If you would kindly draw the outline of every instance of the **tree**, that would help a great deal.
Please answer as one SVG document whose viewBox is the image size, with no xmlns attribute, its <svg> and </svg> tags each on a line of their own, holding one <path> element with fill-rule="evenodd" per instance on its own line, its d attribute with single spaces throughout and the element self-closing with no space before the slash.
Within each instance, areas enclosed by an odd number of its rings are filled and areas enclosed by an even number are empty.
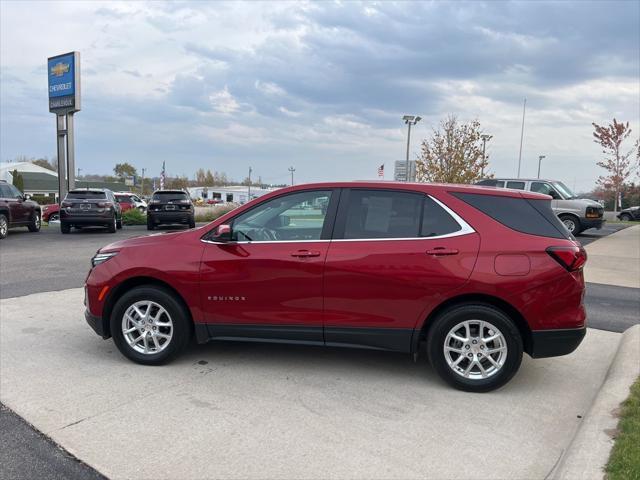
<svg viewBox="0 0 640 480">
<path fill-rule="evenodd" d="M 483 175 L 488 164 L 487 157 L 483 158 L 480 124 L 476 119 L 467 124 L 458 122 L 456 117 L 452 115 L 445 120 L 441 122 L 439 129 L 434 129 L 431 138 L 423 140 L 421 148 L 421 155 L 416 161 L 416 181 L 429 182 L 462 183 L 467 184 L 491 175 Z"/>
<path fill-rule="evenodd" d="M 205 179 L 205 184 L 208 186 L 213 186 L 214 184 L 214 177 L 211 171 L 211 170 L 208 169 L 206 172 Z"/>
<path fill-rule="evenodd" d="M 120 163 L 116 164 L 113 170 L 116 176 L 122 179 L 126 177 L 132 177 L 137 175 L 137 171 L 135 167 L 125 161 L 124 163 Z"/>
<path fill-rule="evenodd" d="M 57 164 L 55 168 L 52 162 L 51 164 L 47 158 L 42 158 L 38 159 L 32 159 L 30 162 L 34 164 L 50 170 L 55 171 L 57 170 Z"/>
<path fill-rule="evenodd" d="M 17 170 L 18 169 L 14 169 L 12 173 L 12 183 L 16 188 L 22 192 L 24 192 L 24 180 L 22 176 Z"/>
<path fill-rule="evenodd" d="M 196 171 L 195 179 L 198 186 L 199 185 L 204 185 L 206 182 L 206 175 L 204 169 L 200 168 Z"/>
<path fill-rule="evenodd" d="M 620 123 L 614 118 L 612 123 L 606 126 L 602 126 L 592 122 L 594 129 L 594 142 L 600 145 L 605 158 L 596 164 L 606 170 L 607 174 L 598 178 L 597 185 L 601 186 L 605 191 L 614 193 L 614 211 L 617 211 L 619 206 L 619 197 L 625 183 L 633 172 L 634 168 L 631 163 L 631 157 L 632 153 L 638 154 L 636 145 L 628 151 L 624 152 L 623 142 L 630 136 L 631 130 L 628 123 Z"/>
</svg>

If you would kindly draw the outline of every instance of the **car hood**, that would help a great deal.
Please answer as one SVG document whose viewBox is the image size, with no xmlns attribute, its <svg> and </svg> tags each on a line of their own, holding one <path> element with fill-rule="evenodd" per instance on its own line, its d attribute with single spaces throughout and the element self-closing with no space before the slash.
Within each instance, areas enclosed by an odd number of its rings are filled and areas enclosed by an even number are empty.
<svg viewBox="0 0 640 480">
<path fill-rule="evenodd" d="M 591 206 L 602 207 L 602 206 L 599 202 L 589 199 L 584 198 L 581 198 L 577 199 L 572 199 L 576 201 L 584 202 L 589 206 Z"/>
<path fill-rule="evenodd" d="M 125 248 L 145 246 L 150 246 L 175 241 L 181 236 L 194 232 L 192 229 L 187 231 L 169 232 L 163 232 L 120 240 L 105 246 L 100 249 L 102 252 L 118 250 Z"/>
</svg>

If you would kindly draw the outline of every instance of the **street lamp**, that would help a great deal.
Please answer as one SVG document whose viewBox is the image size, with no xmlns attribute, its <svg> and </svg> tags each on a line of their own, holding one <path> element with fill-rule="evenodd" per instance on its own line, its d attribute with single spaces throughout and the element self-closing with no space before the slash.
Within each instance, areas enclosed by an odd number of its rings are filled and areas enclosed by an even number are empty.
<svg viewBox="0 0 640 480">
<path fill-rule="evenodd" d="M 402 117 L 404 121 L 408 126 L 407 142 L 406 155 L 406 159 L 405 166 L 406 170 L 405 181 L 409 182 L 409 154 L 410 144 L 411 126 L 417 124 L 421 120 L 421 116 L 406 115 Z"/>
<path fill-rule="evenodd" d="M 539 156 L 538 171 L 537 176 L 538 180 L 540 178 L 541 164 L 542 160 L 547 157 L 545 155 L 541 155 Z"/>
<path fill-rule="evenodd" d="M 294 183 L 294 176 L 295 168 L 291 166 L 288 170 L 291 174 L 291 184 L 293 187 Z"/>
<path fill-rule="evenodd" d="M 486 159 L 485 150 L 486 152 L 486 142 L 492 139 L 492 135 L 485 134 L 481 134 L 481 138 L 483 142 L 483 162 L 481 170 L 481 175 L 483 178 L 484 174 L 484 166 Z"/>
</svg>

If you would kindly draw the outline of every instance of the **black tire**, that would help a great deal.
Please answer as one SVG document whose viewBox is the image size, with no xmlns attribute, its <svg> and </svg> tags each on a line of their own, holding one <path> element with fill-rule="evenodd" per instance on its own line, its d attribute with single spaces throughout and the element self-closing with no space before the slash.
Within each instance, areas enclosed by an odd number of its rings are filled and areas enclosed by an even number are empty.
<svg viewBox="0 0 640 480">
<path fill-rule="evenodd" d="M 108 232 L 111 233 L 116 233 L 117 227 L 117 223 L 116 214 L 114 213 L 111 221 L 107 226 Z"/>
<path fill-rule="evenodd" d="M 620 220 L 623 221 L 631 221 L 633 220 L 630 214 L 629 214 L 624 213 L 620 215 Z"/>
<path fill-rule="evenodd" d="M 154 230 L 155 228 L 155 226 L 151 218 L 147 217 L 147 230 Z"/>
<path fill-rule="evenodd" d="M 569 232 L 575 236 L 582 232 L 582 228 L 580 220 L 576 216 L 569 214 L 564 214 L 559 216 L 559 218 L 563 223 Z"/>
<path fill-rule="evenodd" d="M 8 219 L 6 215 L 4 214 L 0 214 L 0 239 L 3 239 L 7 237 L 9 224 L 8 223 Z"/>
<path fill-rule="evenodd" d="M 112 311 L 110 321 L 110 330 L 116 346 L 125 357 L 137 363 L 147 365 L 160 365 L 168 362 L 184 350 L 189 343 L 192 335 L 192 324 L 189 314 L 181 302 L 169 291 L 161 287 L 151 285 L 136 287 L 128 291 L 118 299 Z M 135 350 L 125 339 L 122 325 L 124 314 L 130 306 L 139 301 L 150 301 L 156 303 L 166 310 L 173 324 L 172 338 L 168 341 L 168 345 L 162 350 L 157 353 L 142 353 Z"/>
<path fill-rule="evenodd" d="M 41 218 L 40 213 L 36 211 L 36 212 L 33 213 L 30 223 L 28 224 L 28 228 L 30 232 L 38 232 L 40 231 L 41 223 Z"/>
<path fill-rule="evenodd" d="M 54 213 L 50 215 L 48 219 L 48 223 L 59 221 L 60 218 L 58 213 Z"/>
<path fill-rule="evenodd" d="M 441 378 L 454 387 L 461 390 L 472 392 L 486 392 L 494 390 L 506 384 L 517 372 L 521 363 L 523 352 L 523 342 L 518 329 L 505 313 L 490 305 L 484 304 L 463 304 L 444 311 L 433 320 L 427 340 L 428 356 L 431 364 Z M 502 333 L 507 348 L 506 357 L 501 368 L 488 377 L 475 379 L 467 378 L 453 369 L 448 363 L 445 354 L 445 342 L 450 331 L 463 321 L 486 321 Z M 465 358 L 460 365 L 461 370 L 472 362 Z M 486 367 L 491 368 L 486 357 L 486 349 L 483 361 Z M 484 331 L 491 335 L 490 327 L 486 326 Z M 464 352 L 470 346 L 458 347 Z M 470 332 L 470 336 L 473 340 L 474 333 Z M 478 348 L 486 348 L 478 343 Z M 472 355 L 470 352 L 460 356 Z M 471 367 L 475 369 L 479 372 L 478 367 Z M 483 353 L 478 352 L 480 358 Z"/>
<path fill-rule="evenodd" d="M 67 223 L 61 221 L 60 224 L 60 229 L 62 234 L 69 234 L 71 230 L 71 225 L 70 225 Z"/>
<path fill-rule="evenodd" d="M 117 229 L 121 229 L 123 228 L 122 219 L 121 217 L 120 219 L 116 221 L 116 227 Z"/>
<path fill-rule="evenodd" d="M 195 229 L 195 220 L 193 216 L 191 219 L 190 217 L 189 224 L 189 228 L 193 229 L 194 227 Z"/>
</svg>

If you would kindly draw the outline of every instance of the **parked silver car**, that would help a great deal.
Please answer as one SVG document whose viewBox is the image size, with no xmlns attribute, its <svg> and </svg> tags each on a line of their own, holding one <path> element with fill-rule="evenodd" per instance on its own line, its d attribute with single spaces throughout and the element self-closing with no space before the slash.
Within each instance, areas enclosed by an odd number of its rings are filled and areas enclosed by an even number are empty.
<svg viewBox="0 0 640 480">
<path fill-rule="evenodd" d="M 580 199 L 563 183 L 555 180 L 535 179 L 523 179 L 493 178 L 481 180 L 475 184 L 479 185 L 524 190 L 546 194 L 552 196 L 552 209 L 572 234 L 576 235 L 589 228 L 601 229 L 605 222 L 604 217 L 604 209 L 598 202 L 588 199 Z"/>
</svg>

